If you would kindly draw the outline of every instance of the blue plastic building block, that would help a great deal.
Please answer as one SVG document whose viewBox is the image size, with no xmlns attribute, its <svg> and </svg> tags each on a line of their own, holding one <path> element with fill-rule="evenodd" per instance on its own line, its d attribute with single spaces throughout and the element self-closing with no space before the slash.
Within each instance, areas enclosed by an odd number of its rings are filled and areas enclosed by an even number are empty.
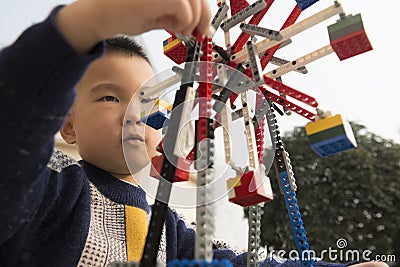
<svg viewBox="0 0 400 267">
<path fill-rule="evenodd" d="M 302 10 L 304 10 L 315 3 L 319 1 L 320 0 L 296 0 L 297 4 L 300 8 Z"/>
<path fill-rule="evenodd" d="M 158 99 L 146 103 L 141 105 L 140 121 L 157 130 L 167 125 L 171 113 L 172 107 L 172 105 L 163 100 L 158 98 Z"/>
<path fill-rule="evenodd" d="M 283 171 L 279 173 L 280 181 L 282 188 L 289 217 L 296 246 L 298 252 L 300 257 L 301 267 L 309 267 L 313 266 L 313 261 L 310 257 L 309 245 L 306 238 L 306 235 L 302 220 L 301 215 L 297 201 L 295 192 L 291 189 L 290 184 L 288 178 L 288 171 Z"/>
<path fill-rule="evenodd" d="M 311 144 L 311 148 L 320 156 L 322 157 L 326 157 L 337 153 L 351 149 L 353 149 L 357 147 L 354 143 L 350 141 L 347 135 L 343 134 L 344 135 L 337 136 L 328 140 L 325 140 L 317 143 Z"/>
<path fill-rule="evenodd" d="M 347 150 L 352 149 L 357 147 L 357 143 L 353 132 L 349 123 L 343 119 L 341 115 L 337 114 L 338 115 L 328 117 L 311 122 L 306 125 L 306 131 L 311 147 L 318 155 L 322 157 L 326 157 Z"/>
<path fill-rule="evenodd" d="M 142 122 L 153 128 L 157 130 L 167 125 L 169 120 L 168 115 L 160 111 L 153 113 L 148 116 L 141 119 Z"/>
</svg>

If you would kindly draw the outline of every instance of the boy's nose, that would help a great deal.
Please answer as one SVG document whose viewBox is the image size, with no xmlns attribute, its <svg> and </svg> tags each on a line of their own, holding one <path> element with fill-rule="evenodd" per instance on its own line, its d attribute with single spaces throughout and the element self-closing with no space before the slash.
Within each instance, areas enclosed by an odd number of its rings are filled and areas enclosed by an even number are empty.
<svg viewBox="0 0 400 267">
<path fill-rule="evenodd" d="M 133 124 L 139 125 L 143 124 L 140 119 L 140 109 L 136 108 L 138 107 L 131 107 L 133 106 L 129 107 L 128 108 L 123 119 L 123 124 L 128 126 L 129 125 L 135 125 Z"/>
</svg>

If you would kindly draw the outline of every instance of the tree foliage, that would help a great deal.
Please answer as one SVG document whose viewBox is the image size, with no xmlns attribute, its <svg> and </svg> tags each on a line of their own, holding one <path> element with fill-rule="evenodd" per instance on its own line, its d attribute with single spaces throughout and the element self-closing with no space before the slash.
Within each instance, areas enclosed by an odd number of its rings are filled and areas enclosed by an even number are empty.
<svg viewBox="0 0 400 267">
<path fill-rule="evenodd" d="M 337 249 L 336 243 L 339 238 L 347 239 L 347 249 L 370 250 L 375 254 L 390 254 L 397 253 L 396 258 L 400 260 L 400 232 L 399 228 L 400 222 L 399 204 L 400 198 L 400 145 L 395 143 L 391 140 L 386 140 L 369 131 L 362 125 L 351 123 L 357 140 L 358 148 L 325 158 L 321 158 L 312 151 L 309 145 L 304 128 L 297 128 L 283 137 L 283 141 L 286 151 L 289 152 L 298 188 L 296 193 L 310 246 L 317 253 L 330 247 Z M 270 248 L 289 250 L 295 249 L 295 246 L 283 196 L 280 191 L 273 167 L 269 174 L 274 192 L 274 200 L 265 204 L 261 227 L 262 237 L 262 244 Z"/>
</svg>

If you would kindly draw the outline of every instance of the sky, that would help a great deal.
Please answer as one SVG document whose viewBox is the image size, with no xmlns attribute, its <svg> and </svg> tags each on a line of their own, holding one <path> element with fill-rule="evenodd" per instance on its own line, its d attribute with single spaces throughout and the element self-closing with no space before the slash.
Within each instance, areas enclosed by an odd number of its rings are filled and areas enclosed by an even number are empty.
<svg viewBox="0 0 400 267">
<path fill-rule="evenodd" d="M 387 1 L 381 2 L 369 0 L 358 1 L 354 0 L 342 0 L 341 2 L 346 14 L 362 14 L 364 26 L 374 50 L 341 62 L 334 53 L 307 66 L 308 74 L 291 73 L 284 76 L 282 82 L 296 89 L 315 97 L 323 110 L 331 110 L 333 114 L 340 114 L 348 120 L 357 122 L 366 126 L 371 131 L 383 137 L 400 142 L 400 120 L 396 117 L 400 115 L 400 87 L 397 80 L 397 64 L 400 60 L 393 29 L 400 5 L 400 1 Z M 0 0 L 0 47 L 11 44 L 25 28 L 44 19 L 55 5 L 71 3 L 73 1 L 43 0 L 30 1 L 26 0 Z M 289 46 L 278 51 L 276 55 L 289 60 L 293 60 L 330 43 L 326 27 L 334 23 L 338 17 L 334 17 L 292 38 L 293 43 Z M 230 238 L 228 222 L 237 221 L 236 227 L 246 227 L 242 219 L 241 209 L 229 203 L 227 208 L 217 207 L 216 211 L 221 221 L 217 222 L 217 229 L 220 236 L 237 248 L 242 249 L 247 231 L 235 231 L 235 238 Z M 175 64 L 163 54 L 162 41 L 170 36 L 164 30 L 154 30 L 141 36 L 155 68 L 159 72 L 171 67 Z M 277 0 L 270 9 L 260 26 L 278 30 L 294 6 L 295 0 Z M 304 126 L 309 121 L 296 114 L 290 116 L 278 117 L 279 126 L 283 132 L 292 130 L 295 126 Z M 333 1 L 321 0 L 301 14 L 299 21 L 333 4 Z M 214 40 L 223 47 L 221 30 L 218 30 Z M 212 13 L 216 11 L 216 1 L 210 1 Z"/>
</svg>

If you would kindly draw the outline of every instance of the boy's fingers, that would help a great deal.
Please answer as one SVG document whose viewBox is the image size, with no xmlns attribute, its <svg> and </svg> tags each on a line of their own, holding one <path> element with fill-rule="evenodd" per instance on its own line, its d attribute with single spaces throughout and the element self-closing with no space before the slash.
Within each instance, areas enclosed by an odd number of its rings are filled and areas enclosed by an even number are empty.
<svg viewBox="0 0 400 267">
<path fill-rule="evenodd" d="M 197 32 L 204 35 L 208 35 L 208 33 L 210 25 L 211 17 L 211 13 L 207 0 L 198 0 L 199 3 L 200 1 L 201 7 L 201 14 L 200 19 L 196 28 Z"/>
<path fill-rule="evenodd" d="M 197 0 L 185 0 L 188 1 L 190 3 L 191 7 L 192 16 L 192 20 L 191 22 L 187 24 L 185 31 L 185 32 L 182 33 L 186 35 L 191 35 L 196 28 L 199 23 L 202 13 L 202 5 L 201 1 Z"/>
<path fill-rule="evenodd" d="M 189 30 L 189 26 L 193 20 L 193 15 L 191 3 L 187 0 L 171 0 L 164 2 L 165 6 L 163 6 L 165 14 L 157 20 L 157 26 L 161 28 L 165 28 L 172 31 L 184 34 L 188 34 Z"/>
<path fill-rule="evenodd" d="M 196 32 L 200 34 L 206 34 L 208 30 L 208 26 L 211 18 L 210 9 L 208 5 L 207 0 L 173 0 L 169 1 L 165 1 L 165 8 L 172 8 L 167 12 L 171 12 L 169 16 L 160 18 L 158 21 L 158 25 L 162 28 L 166 28 L 166 27 L 170 30 L 180 33 L 186 36 L 189 36 Z"/>
</svg>

